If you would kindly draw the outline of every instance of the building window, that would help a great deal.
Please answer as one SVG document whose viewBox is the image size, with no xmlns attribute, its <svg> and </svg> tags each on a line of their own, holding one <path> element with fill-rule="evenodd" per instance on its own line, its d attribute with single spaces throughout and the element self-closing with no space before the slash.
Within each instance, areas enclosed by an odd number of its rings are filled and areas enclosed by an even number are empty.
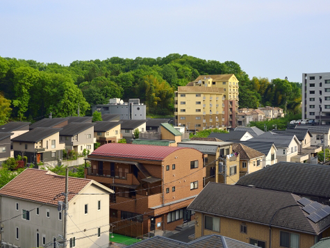
<svg viewBox="0 0 330 248">
<path fill-rule="evenodd" d="M 315 114 L 315 112 L 310 112 L 309 114 L 314 116 Z"/>
<path fill-rule="evenodd" d="M 315 94 L 315 91 L 310 91 L 310 94 Z"/>
<path fill-rule="evenodd" d="M 180 94 L 181 97 L 185 97 L 187 95 L 184 94 Z"/>
<path fill-rule="evenodd" d="M 87 134 L 87 139 L 91 139 L 91 134 Z"/>
<path fill-rule="evenodd" d="M 118 135 L 118 132 L 120 131 L 116 130 L 115 131 L 115 135 Z"/>
<path fill-rule="evenodd" d="M 247 227 L 245 223 L 242 223 L 240 227 L 240 232 L 243 233 L 247 234 Z"/>
<path fill-rule="evenodd" d="M 196 120 L 200 120 L 201 118 L 202 117 L 198 116 L 197 115 Z"/>
<path fill-rule="evenodd" d="M 22 210 L 22 218 L 26 220 L 30 220 L 30 215 L 29 211 L 25 210 Z"/>
<path fill-rule="evenodd" d="M 85 204 L 84 209 L 84 213 L 87 214 L 88 214 L 88 204 Z"/>
<path fill-rule="evenodd" d="M 58 219 L 61 220 L 62 220 L 62 212 L 60 210 L 58 213 Z"/>
<path fill-rule="evenodd" d="M 25 144 L 25 149 L 28 149 L 28 144 Z"/>
<path fill-rule="evenodd" d="M 330 80 L 328 79 L 329 80 L 325 80 L 325 84 L 330 84 Z"/>
<path fill-rule="evenodd" d="M 195 127 L 201 127 L 201 124 L 195 124 Z"/>
<path fill-rule="evenodd" d="M 175 192 L 175 186 L 172 187 L 172 192 Z"/>
<path fill-rule="evenodd" d="M 226 82 L 223 82 L 223 85 L 226 85 Z"/>
<path fill-rule="evenodd" d="M 330 88 L 325 88 L 325 92 L 330 92 Z"/>
<path fill-rule="evenodd" d="M 291 153 L 293 153 L 293 147 L 291 147 Z"/>
<path fill-rule="evenodd" d="M 197 100 L 196 105 L 200 105 L 201 103 L 202 102 L 198 101 Z"/>
<path fill-rule="evenodd" d="M 19 204 L 17 202 L 15 205 L 16 210 L 18 211 L 19 209 Z"/>
<path fill-rule="evenodd" d="M 315 76 L 310 76 L 310 80 L 315 80 Z"/>
<path fill-rule="evenodd" d="M 195 182 L 191 182 L 190 185 L 190 190 L 197 189 L 198 189 L 198 181 L 193 181 Z"/>
<path fill-rule="evenodd" d="M 130 130 L 125 130 L 125 133 L 130 133 Z"/>
<path fill-rule="evenodd" d="M 315 98 L 309 98 L 310 101 L 315 101 Z"/>
<path fill-rule="evenodd" d="M 205 216 L 205 229 L 217 232 L 220 232 L 220 218 L 218 217 Z"/>
<path fill-rule="evenodd" d="M 98 204 L 98 210 L 101 210 L 101 201 L 99 199 Z"/>
<path fill-rule="evenodd" d="M 247 163 L 246 162 L 242 162 L 242 168 L 246 168 L 247 167 Z"/>
<path fill-rule="evenodd" d="M 275 154 L 271 154 L 271 161 L 274 161 L 275 159 Z M 284 151 L 285 151 L 285 150 L 284 149 Z"/>
<path fill-rule="evenodd" d="M 45 245 L 46 243 L 46 236 L 44 234 L 42 237 L 42 245 Z"/>
<path fill-rule="evenodd" d="M 0 147 L 0 153 L 2 153 L 6 152 L 6 147 Z"/>
<path fill-rule="evenodd" d="M 102 132 L 97 132 L 97 136 L 102 136 Z"/>
<path fill-rule="evenodd" d="M 185 101 L 181 101 L 180 103 L 181 105 L 185 105 L 187 103 Z"/>
<path fill-rule="evenodd" d="M 230 169 L 230 176 L 233 175 L 235 175 L 237 172 L 237 166 L 235 165 L 236 166 L 231 166 Z"/>
<path fill-rule="evenodd" d="M 39 208 L 37 208 L 36 211 L 36 215 L 39 215 Z"/>
<path fill-rule="evenodd" d="M 325 105 L 325 109 L 330 109 L 330 105 Z"/>
<path fill-rule="evenodd" d="M 106 136 L 109 136 L 109 132 L 106 132 Z"/>
<path fill-rule="evenodd" d="M 198 168 L 198 160 L 194 160 L 196 161 L 191 161 L 191 169 Z"/>
<path fill-rule="evenodd" d="M 325 100 L 327 101 L 330 100 L 330 97 L 325 96 Z"/>
<path fill-rule="evenodd" d="M 196 112 L 201 112 L 201 109 L 196 109 Z"/>
<path fill-rule="evenodd" d="M 172 164 L 172 170 L 175 170 L 175 164 Z"/>
<path fill-rule="evenodd" d="M 290 233 L 281 231 L 280 234 L 280 246 L 282 247 L 295 248 L 299 248 L 299 235 L 297 234 Z"/>
<path fill-rule="evenodd" d="M 169 167 L 170 169 L 169 165 L 166 165 L 166 171 L 169 171 Z"/>
<path fill-rule="evenodd" d="M 56 148 L 56 140 L 52 140 L 51 143 L 51 148 L 54 149 Z"/>
<path fill-rule="evenodd" d="M 169 193 L 169 188 L 166 188 L 166 193 Z"/>
<path fill-rule="evenodd" d="M 201 94 L 196 94 L 196 97 L 201 97 Z"/>
<path fill-rule="evenodd" d="M 183 219 L 183 209 L 178 209 L 180 210 L 173 211 L 168 213 L 167 216 L 167 223 L 168 223 L 179 220 L 179 219 Z"/>
<path fill-rule="evenodd" d="M 180 109 L 180 112 L 186 112 L 185 109 Z"/>
<path fill-rule="evenodd" d="M 19 240 L 19 229 L 20 228 L 16 227 L 16 239 Z"/>
<path fill-rule="evenodd" d="M 49 218 L 50 218 L 50 210 L 48 209 L 46 209 L 46 217 Z"/>
<path fill-rule="evenodd" d="M 52 152 L 52 156 L 51 154 L 52 157 L 56 157 L 56 152 Z"/>
<path fill-rule="evenodd" d="M 255 239 L 250 239 L 250 244 L 257 246 L 261 248 L 266 248 L 266 242 L 257 240 Z"/>
<path fill-rule="evenodd" d="M 102 236 L 101 235 L 101 228 L 98 228 L 98 237 Z"/>
<path fill-rule="evenodd" d="M 309 108 L 315 108 L 315 105 L 309 105 Z"/>
<path fill-rule="evenodd" d="M 46 141 L 46 149 L 48 149 L 48 141 Z"/>
<path fill-rule="evenodd" d="M 90 150 L 91 150 L 91 145 L 87 145 L 87 149 Z"/>
<path fill-rule="evenodd" d="M 180 120 L 185 120 L 187 118 L 183 117 L 180 117 Z"/>
<path fill-rule="evenodd" d="M 257 166 L 261 165 L 260 164 L 260 160 L 257 160 Z"/>
<path fill-rule="evenodd" d="M 75 237 L 71 238 L 70 239 L 70 248 L 73 247 L 75 247 Z"/>
<path fill-rule="evenodd" d="M 315 87 L 315 84 L 311 84 L 308 86 L 312 87 Z"/>
</svg>

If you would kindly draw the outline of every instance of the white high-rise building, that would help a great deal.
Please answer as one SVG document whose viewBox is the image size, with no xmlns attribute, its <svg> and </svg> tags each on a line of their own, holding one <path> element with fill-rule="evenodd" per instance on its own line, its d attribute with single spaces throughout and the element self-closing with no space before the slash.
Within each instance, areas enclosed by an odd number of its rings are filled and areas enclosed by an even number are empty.
<svg viewBox="0 0 330 248">
<path fill-rule="evenodd" d="M 303 73 L 302 76 L 302 119 L 313 119 L 317 122 L 321 120 L 323 124 L 330 124 L 330 72 L 325 73 Z"/>
</svg>

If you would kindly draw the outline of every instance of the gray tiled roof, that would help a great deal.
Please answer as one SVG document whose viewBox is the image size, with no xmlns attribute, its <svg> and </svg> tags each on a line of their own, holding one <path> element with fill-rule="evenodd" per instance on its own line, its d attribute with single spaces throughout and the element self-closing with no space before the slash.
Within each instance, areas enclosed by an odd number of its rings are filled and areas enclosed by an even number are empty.
<svg viewBox="0 0 330 248">
<path fill-rule="evenodd" d="M 327 133 L 329 132 L 330 126 L 320 125 L 322 126 L 314 125 L 316 126 L 302 125 L 296 125 L 295 129 L 307 129 L 312 133 L 321 133 L 319 134 Z"/>
<path fill-rule="evenodd" d="M 65 126 L 64 126 L 60 132 L 60 136 L 72 136 L 84 131 L 94 126 L 96 124 L 94 123 L 90 123 L 72 122 Z"/>
<path fill-rule="evenodd" d="M 31 122 L 10 122 L 4 125 L 0 126 L 0 132 L 11 132 L 22 128 L 26 126 L 27 126 L 27 130 L 28 128 L 28 127 L 30 123 Z"/>
<path fill-rule="evenodd" d="M 288 147 L 294 137 L 294 134 L 282 135 L 270 132 L 268 132 L 251 139 L 250 141 L 269 142 L 273 142 L 277 148 L 282 147 Z"/>
<path fill-rule="evenodd" d="M 307 218 L 307 214 L 301 209 L 304 207 L 296 202 L 302 198 L 291 193 L 247 187 L 236 185 L 229 185 L 210 182 L 193 201 L 188 207 L 188 209 L 217 216 L 248 222 L 259 223 L 259 224 L 269 226 L 270 220 L 273 227 L 282 228 L 298 232 L 309 233 L 316 236 L 330 226 L 330 215 L 315 224 Z"/>
<path fill-rule="evenodd" d="M 118 114 L 103 114 L 102 116 L 102 120 L 105 121 L 119 121 L 120 119 L 120 115 Z"/>
<path fill-rule="evenodd" d="M 50 118 L 45 118 L 41 120 L 36 122 L 31 125 L 30 126 L 30 130 L 39 127 L 52 127 L 62 123 L 63 122 L 67 121 L 67 118 L 54 118 L 48 119 Z"/>
<path fill-rule="evenodd" d="M 61 129 L 57 128 L 53 128 L 37 127 L 30 131 L 14 138 L 14 139 L 11 140 L 17 142 L 22 142 L 35 143 L 52 135 L 56 133 L 61 131 Z"/>
<path fill-rule="evenodd" d="M 274 144 L 273 142 L 263 142 L 257 141 L 250 140 L 246 141 L 240 141 L 240 143 L 245 145 L 258 151 L 266 155 L 268 154 L 271 148 Z"/>
<path fill-rule="evenodd" d="M 8 132 L 0 132 L 0 141 L 9 137 L 10 137 L 12 133 Z"/>
<path fill-rule="evenodd" d="M 320 165 L 299 163 L 283 162 L 278 163 L 240 178 L 236 184 L 245 186 L 252 185 L 259 188 L 275 190 L 284 191 L 300 195 L 307 195 L 321 197 L 330 198 L 330 165 Z"/>
<path fill-rule="evenodd" d="M 264 133 L 265 132 L 256 127 L 237 127 L 236 126 L 235 131 L 248 131 L 251 135 L 255 137 L 260 135 Z"/>
<path fill-rule="evenodd" d="M 187 248 L 198 248 L 202 247 L 213 248 L 258 248 L 255 246 L 247 243 L 223 236 L 212 234 L 214 235 L 209 235 L 201 237 L 195 240 L 191 241 L 187 243 L 169 238 L 161 236 L 156 236 L 152 238 L 144 240 L 127 247 L 134 248 L 174 248 L 178 247 Z"/>
<path fill-rule="evenodd" d="M 147 129 L 149 127 L 158 127 L 162 124 L 160 123 L 169 123 L 170 119 L 147 119 L 146 124 Z"/>
<path fill-rule="evenodd" d="M 131 130 L 132 130 L 138 127 L 144 123 L 146 123 L 146 120 L 122 120 L 121 129 L 126 130 L 124 129 Z"/>
<path fill-rule="evenodd" d="M 217 138 L 224 141 L 240 141 L 241 138 L 245 135 L 247 131 L 232 131 L 229 133 L 212 133 L 207 137 L 212 138 Z"/>
<path fill-rule="evenodd" d="M 321 240 L 311 247 L 312 248 L 329 248 L 330 246 L 330 237 L 325 237 L 327 238 L 322 238 Z"/>
<path fill-rule="evenodd" d="M 297 140 L 303 141 L 306 135 L 309 134 L 312 138 L 312 134 L 311 134 L 308 129 L 288 129 L 284 131 L 280 130 L 272 130 L 272 132 L 282 135 L 297 135 L 295 136 L 299 139 Z"/>
<path fill-rule="evenodd" d="M 68 117 L 67 120 L 68 118 L 68 123 L 76 122 L 85 123 L 90 123 L 92 122 L 92 118 L 91 116 L 87 116 L 81 117 L 75 116 L 73 117 Z"/>
<path fill-rule="evenodd" d="M 105 132 L 121 124 L 121 122 L 115 122 L 101 121 L 97 121 L 96 123 L 95 121 L 94 131 L 97 132 Z"/>
</svg>

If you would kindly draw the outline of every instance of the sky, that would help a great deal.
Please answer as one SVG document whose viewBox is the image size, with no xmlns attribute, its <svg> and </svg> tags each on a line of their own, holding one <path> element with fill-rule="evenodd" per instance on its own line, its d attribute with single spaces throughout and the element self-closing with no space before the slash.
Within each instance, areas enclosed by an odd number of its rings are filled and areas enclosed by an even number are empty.
<svg viewBox="0 0 330 248">
<path fill-rule="evenodd" d="M 330 44 L 330 0 L 324 0 L 210 0 L 67 0 L 0 0 L 0 56 L 21 59 L 30 59 L 46 63 L 56 62 L 65 66 L 76 60 L 102 60 L 116 56 L 124 58 L 149 57 L 153 58 L 164 57 L 171 53 L 185 54 L 207 60 L 234 61 L 251 77 L 283 78 L 287 77 L 292 82 L 301 82 L 302 73 L 329 72 Z"/>
</svg>

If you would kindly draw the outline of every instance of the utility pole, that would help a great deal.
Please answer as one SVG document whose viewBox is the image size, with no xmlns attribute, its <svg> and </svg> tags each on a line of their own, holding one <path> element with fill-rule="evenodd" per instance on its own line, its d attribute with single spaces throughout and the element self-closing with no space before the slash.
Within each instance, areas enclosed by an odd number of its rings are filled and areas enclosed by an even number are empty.
<svg viewBox="0 0 330 248">
<path fill-rule="evenodd" d="M 326 155 L 325 144 L 325 134 L 323 134 L 323 144 L 324 158 L 323 163 L 325 164 L 326 159 Z"/>
<path fill-rule="evenodd" d="M 63 223 L 64 225 L 64 236 L 63 234 L 64 240 L 63 247 L 66 248 L 67 246 L 67 217 L 68 201 L 68 166 L 66 169 L 65 186 L 65 196 L 64 213 L 64 219 Z"/>
</svg>

